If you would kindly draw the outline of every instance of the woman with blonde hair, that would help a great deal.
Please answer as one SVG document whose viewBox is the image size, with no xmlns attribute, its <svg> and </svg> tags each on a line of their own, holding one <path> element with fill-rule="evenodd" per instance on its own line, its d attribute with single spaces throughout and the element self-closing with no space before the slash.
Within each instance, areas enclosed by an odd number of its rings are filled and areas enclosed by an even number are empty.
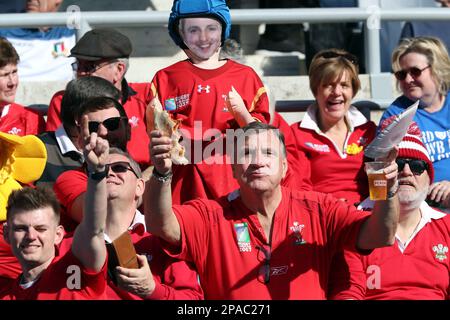
<svg viewBox="0 0 450 320">
<path fill-rule="evenodd" d="M 392 67 L 400 90 L 404 93 L 391 104 L 381 117 L 380 124 L 385 119 L 403 111 L 414 102 L 419 101 L 419 107 L 414 118 L 422 133 L 422 139 L 430 155 L 435 171 L 435 180 L 430 189 L 428 200 L 432 202 L 434 206 L 450 207 L 450 146 L 449 142 L 450 136 L 450 101 L 448 94 L 450 87 L 450 59 L 446 48 L 442 41 L 434 37 L 417 37 L 404 39 L 393 52 L 392 59 Z"/>
<path fill-rule="evenodd" d="M 304 159 L 308 161 L 301 161 L 301 167 L 293 171 L 298 171 L 309 176 L 311 188 L 315 191 L 329 193 L 350 204 L 357 204 L 368 196 L 368 190 L 367 177 L 363 169 L 364 157 L 364 149 L 375 137 L 376 125 L 370 121 L 355 107 L 351 105 L 352 100 L 360 89 L 359 70 L 356 58 L 344 50 L 330 49 L 319 52 L 314 56 L 309 71 L 310 88 L 315 98 L 315 103 L 309 106 L 303 120 L 290 126 L 296 142 L 297 159 Z M 288 164 L 295 167 L 295 163 Z"/>
</svg>

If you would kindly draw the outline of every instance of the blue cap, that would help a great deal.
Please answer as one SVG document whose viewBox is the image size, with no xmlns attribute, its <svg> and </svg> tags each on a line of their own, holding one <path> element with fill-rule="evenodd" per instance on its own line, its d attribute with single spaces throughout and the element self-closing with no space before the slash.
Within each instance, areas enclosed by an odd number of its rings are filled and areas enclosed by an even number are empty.
<svg viewBox="0 0 450 320">
<path fill-rule="evenodd" d="M 221 40 L 223 45 L 225 39 L 229 38 L 231 26 L 231 18 L 229 10 L 224 0 L 175 0 L 173 4 L 168 23 L 169 34 L 175 43 L 183 49 L 187 49 L 187 48 L 178 32 L 178 23 L 181 18 L 198 17 L 211 17 L 219 20 L 222 25 L 222 33 Z"/>
</svg>

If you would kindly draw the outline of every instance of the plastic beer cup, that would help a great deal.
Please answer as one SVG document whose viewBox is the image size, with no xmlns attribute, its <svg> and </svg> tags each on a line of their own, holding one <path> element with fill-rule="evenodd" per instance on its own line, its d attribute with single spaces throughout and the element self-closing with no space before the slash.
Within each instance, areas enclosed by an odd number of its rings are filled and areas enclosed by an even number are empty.
<svg viewBox="0 0 450 320">
<path fill-rule="evenodd" d="M 388 164 L 385 162 L 380 162 L 376 161 L 374 162 L 366 162 L 365 165 L 366 172 L 368 176 L 369 191 L 371 200 L 387 200 L 387 180 L 384 175 L 383 170 Z"/>
</svg>

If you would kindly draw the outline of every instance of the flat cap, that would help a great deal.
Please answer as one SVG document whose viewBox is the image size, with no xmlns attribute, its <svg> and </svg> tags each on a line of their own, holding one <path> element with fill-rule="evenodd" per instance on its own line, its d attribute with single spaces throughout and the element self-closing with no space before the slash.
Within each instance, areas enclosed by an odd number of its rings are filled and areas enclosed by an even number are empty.
<svg viewBox="0 0 450 320">
<path fill-rule="evenodd" d="M 114 29 L 106 28 L 91 30 L 82 36 L 75 46 L 71 49 L 71 53 L 70 57 L 73 57 L 84 60 L 93 61 L 104 59 L 124 58 L 128 58 L 132 51 L 132 46 L 129 38 Z"/>
</svg>

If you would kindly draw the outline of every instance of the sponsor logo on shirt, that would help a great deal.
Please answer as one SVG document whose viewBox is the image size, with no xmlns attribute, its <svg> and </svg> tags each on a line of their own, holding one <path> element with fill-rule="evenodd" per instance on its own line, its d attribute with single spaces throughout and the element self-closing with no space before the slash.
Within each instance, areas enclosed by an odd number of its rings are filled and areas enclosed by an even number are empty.
<svg viewBox="0 0 450 320">
<path fill-rule="evenodd" d="M 173 98 L 169 98 L 164 101 L 164 109 L 167 111 L 172 111 L 179 110 L 185 107 L 189 104 L 190 100 L 190 94 L 184 94 Z"/>
<path fill-rule="evenodd" d="M 205 93 L 210 93 L 210 86 L 208 85 L 205 86 L 199 85 L 197 87 L 197 92 L 200 94 L 204 92 Z"/>
<path fill-rule="evenodd" d="M 291 236 L 293 237 L 294 241 L 294 245 L 297 245 L 295 246 L 306 244 L 306 242 L 303 238 L 303 236 L 304 224 L 300 224 L 296 221 L 294 221 L 292 226 L 289 227 L 292 232 L 293 232 Z"/>
<path fill-rule="evenodd" d="M 137 127 L 139 122 L 139 118 L 135 116 L 133 116 L 129 119 L 129 123 L 132 128 L 133 128 Z"/>
<path fill-rule="evenodd" d="M 450 158 L 450 130 L 445 131 L 431 130 L 423 130 L 421 138 L 426 147 L 429 154 L 432 162 L 440 161 L 441 160 Z"/>
<path fill-rule="evenodd" d="M 249 235 L 248 227 L 247 223 L 235 223 L 234 226 L 236 233 L 237 241 L 240 253 L 241 252 L 251 252 L 250 236 Z"/>
<path fill-rule="evenodd" d="M 328 145 L 321 145 L 310 142 L 306 142 L 305 144 L 306 146 L 319 152 L 324 152 L 329 153 L 330 151 L 330 149 Z"/>
<path fill-rule="evenodd" d="M 13 127 L 12 129 L 7 132 L 7 133 L 15 135 L 19 135 L 22 130 L 23 129 L 16 128 L 18 127 Z"/>
<path fill-rule="evenodd" d="M 288 266 L 281 266 L 277 267 L 272 267 L 271 270 L 271 275 L 274 276 L 286 274 L 288 270 Z"/>
<path fill-rule="evenodd" d="M 446 253 L 448 253 L 448 247 L 443 245 L 444 244 L 439 244 L 432 247 L 433 252 L 435 252 L 436 253 L 435 258 L 442 262 L 446 259 L 447 259 L 447 257 Z"/>
</svg>

